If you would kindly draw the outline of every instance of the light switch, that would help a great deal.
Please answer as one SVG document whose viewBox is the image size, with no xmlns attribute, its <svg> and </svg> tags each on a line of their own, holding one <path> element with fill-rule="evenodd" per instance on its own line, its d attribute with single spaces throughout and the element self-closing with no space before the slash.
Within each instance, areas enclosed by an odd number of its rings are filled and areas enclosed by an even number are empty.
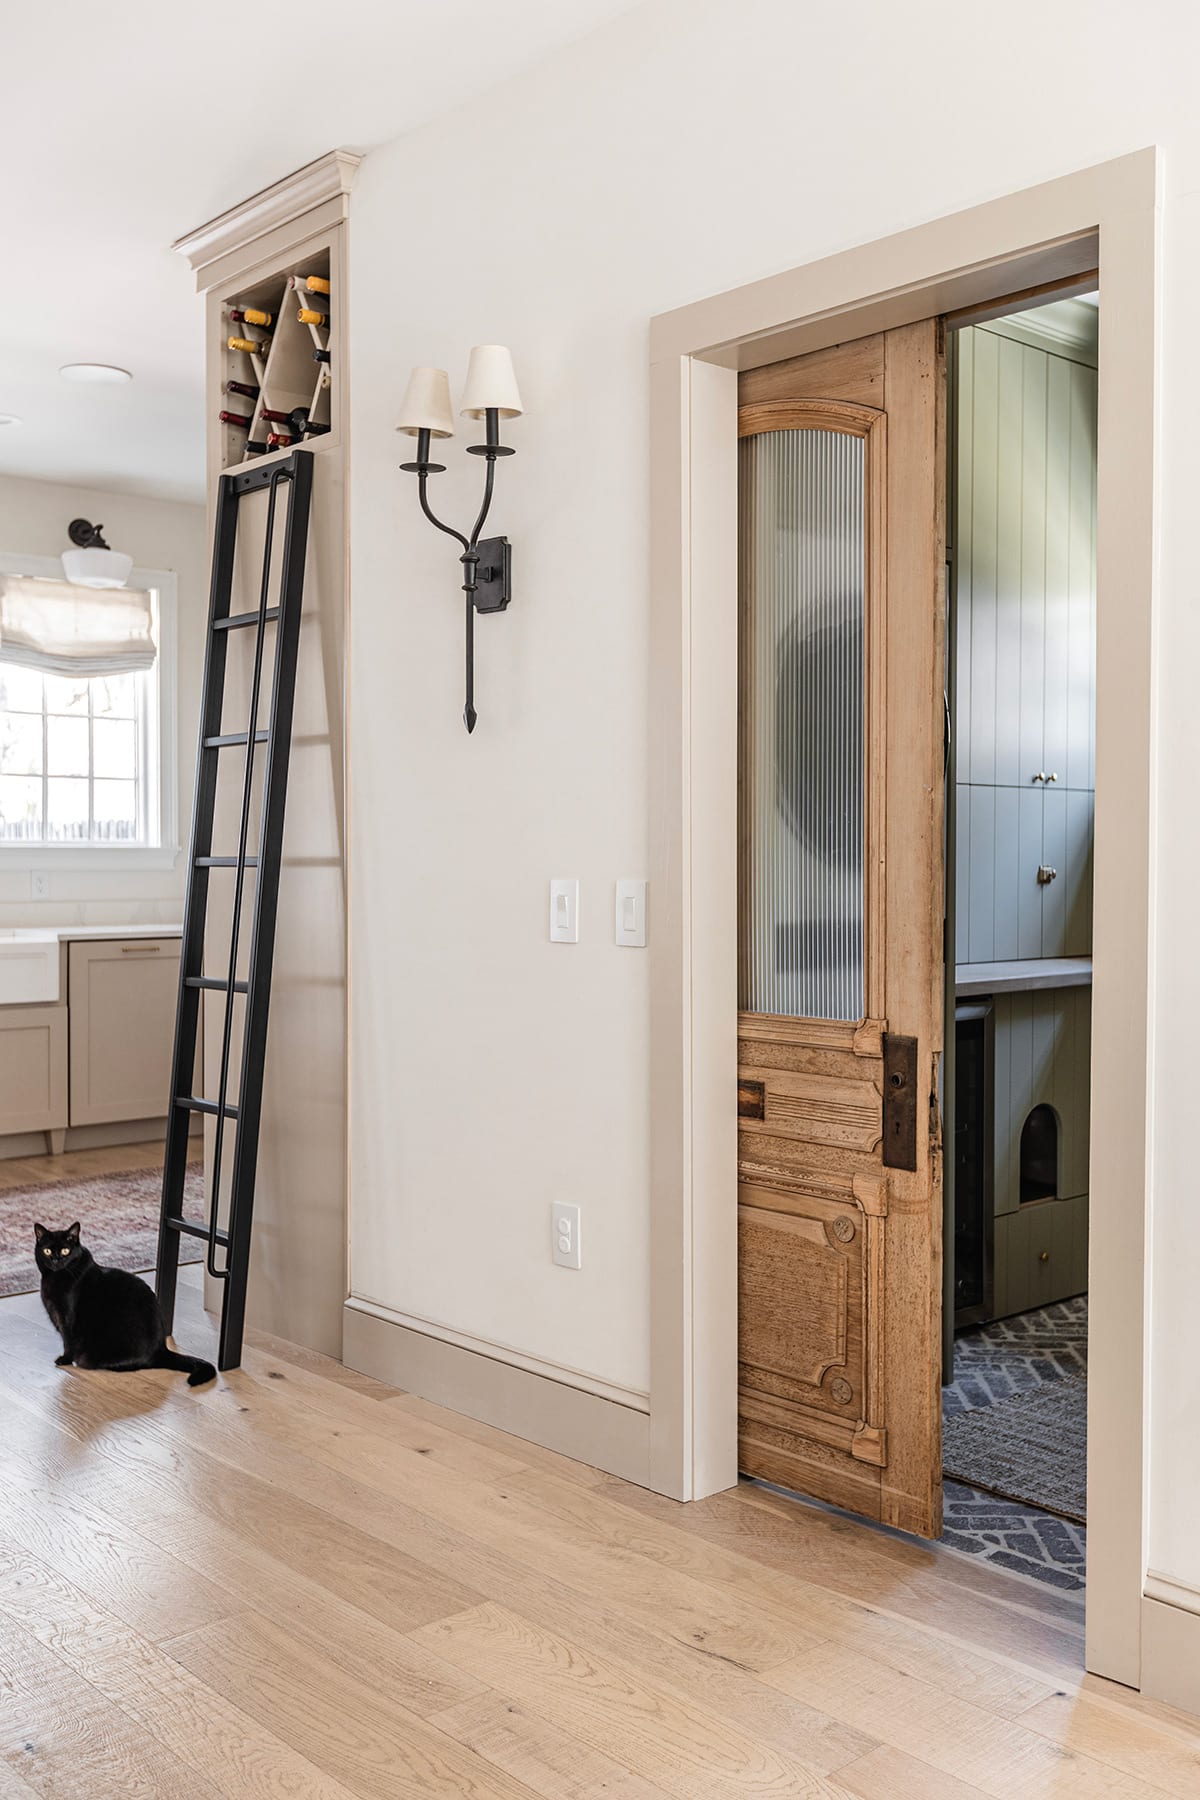
<svg viewBox="0 0 1200 1800">
<path fill-rule="evenodd" d="M 644 947 L 646 943 L 646 884 L 644 880 L 623 879 L 616 882 L 615 915 L 615 941 L 618 946 L 631 947 Z"/>
<path fill-rule="evenodd" d="M 551 879 L 550 886 L 549 935 L 552 942 L 578 943 L 579 883 L 577 879 Z"/>
</svg>

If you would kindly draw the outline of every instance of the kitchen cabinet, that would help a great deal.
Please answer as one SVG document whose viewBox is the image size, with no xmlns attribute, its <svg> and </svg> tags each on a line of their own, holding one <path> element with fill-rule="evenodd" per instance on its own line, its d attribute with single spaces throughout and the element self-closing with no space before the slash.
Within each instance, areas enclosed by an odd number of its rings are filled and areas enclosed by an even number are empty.
<svg viewBox="0 0 1200 1800">
<path fill-rule="evenodd" d="M 73 1127 L 166 1117 L 168 1106 L 180 956 L 179 937 L 72 941 L 68 953 L 68 988 L 70 1088 L 69 1124 Z"/>
<path fill-rule="evenodd" d="M 60 1005 L 16 1005 L 0 1008 L 0 1135 L 40 1131 L 61 1131 L 68 1124 L 67 1007 Z"/>
</svg>

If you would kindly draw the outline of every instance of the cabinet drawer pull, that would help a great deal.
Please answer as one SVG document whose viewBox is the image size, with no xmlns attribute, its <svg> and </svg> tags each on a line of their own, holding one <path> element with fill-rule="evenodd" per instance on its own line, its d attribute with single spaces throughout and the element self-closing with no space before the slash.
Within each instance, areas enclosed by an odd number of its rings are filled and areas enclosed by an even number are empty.
<svg viewBox="0 0 1200 1800">
<path fill-rule="evenodd" d="M 146 955 L 159 953 L 162 945 L 156 944 L 148 945 L 121 945 L 121 954 Z"/>
</svg>

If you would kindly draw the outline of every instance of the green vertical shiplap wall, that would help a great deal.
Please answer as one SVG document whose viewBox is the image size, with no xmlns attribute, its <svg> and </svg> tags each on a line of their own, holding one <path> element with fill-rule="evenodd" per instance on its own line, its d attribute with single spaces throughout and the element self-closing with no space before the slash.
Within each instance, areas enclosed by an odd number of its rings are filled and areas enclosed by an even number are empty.
<svg viewBox="0 0 1200 1800">
<path fill-rule="evenodd" d="M 1091 859 L 1094 768 L 1096 370 L 1086 361 L 1005 334 L 1005 322 L 962 330 L 958 345 L 957 593 L 958 597 L 956 958 L 963 963 L 1088 954 L 1091 947 Z M 1036 874 L 1041 863 L 1059 870 L 1055 882 L 1039 887 Z"/>
<path fill-rule="evenodd" d="M 958 333 L 956 512 L 956 961 L 975 964 L 1091 954 L 1094 747 L 1096 413 L 1095 318 L 1074 302 Z M 998 1318 L 1085 1290 L 1086 1286 L 1091 990 L 1080 987 L 997 994 L 994 1001 L 995 1222 L 992 1312 Z M 1060 1120 L 1058 1199 L 1020 1204 L 1020 1131 L 1032 1107 L 1051 1104 Z M 1059 871 L 1053 883 L 1039 886 L 1037 868 L 1045 863 Z"/>
</svg>

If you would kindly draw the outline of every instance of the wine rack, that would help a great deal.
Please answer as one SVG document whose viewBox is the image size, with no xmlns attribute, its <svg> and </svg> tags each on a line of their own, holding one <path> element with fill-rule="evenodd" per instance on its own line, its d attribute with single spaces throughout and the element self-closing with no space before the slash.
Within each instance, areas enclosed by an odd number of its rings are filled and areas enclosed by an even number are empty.
<svg viewBox="0 0 1200 1800">
<path fill-rule="evenodd" d="M 277 451 L 283 455 L 300 443 L 315 445 L 329 432 L 335 414 L 333 388 L 338 374 L 332 322 L 337 296 L 333 290 L 328 251 L 248 284 L 225 298 L 219 313 L 221 386 L 218 428 L 221 435 L 221 466 L 229 471 Z"/>
</svg>

